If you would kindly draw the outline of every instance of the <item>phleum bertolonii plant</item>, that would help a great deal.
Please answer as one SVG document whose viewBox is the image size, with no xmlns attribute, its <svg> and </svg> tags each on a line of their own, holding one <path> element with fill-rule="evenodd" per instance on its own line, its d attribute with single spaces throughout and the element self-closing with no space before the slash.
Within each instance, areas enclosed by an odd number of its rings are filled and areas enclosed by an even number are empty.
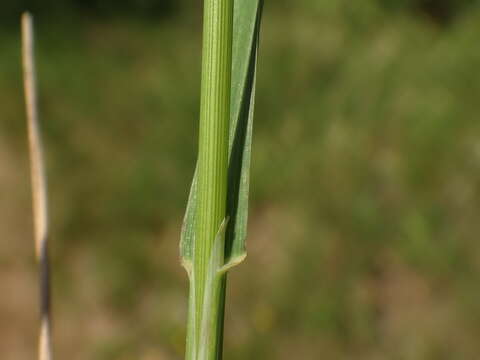
<svg viewBox="0 0 480 360">
<path fill-rule="evenodd" d="M 255 90 L 256 65 L 263 0 L 204 0 L 202 77 L 198 159 L 188 201 L 180 242 L 181 261 L 188 274 L 190 287 L 185 360 L 218 360 L 222 358 L 223 324 L 227 270 L 242 262 L 246 255 L 245 245 L 248 211 L 248 202 L 253 113 Z M 39 264 L 41 325 L 39 339 L 39 360 L 52 360 L 48 241 L 48 225 L 46 180 L 39 132 L 33 48 L 33 30 L 32 17 L 26 12 L 22 17 L 22 37 L 24 80 L 31 165 L 35 245 L 37 259 Z"/>
<path fill-rule="evenodd" d="M 186 360 L 218 360 L 222 358 L 223 323 L 225 302 L 226 274 L 229 269 L 242 262 L 246 255 L 245 244 L 248 210 L 249 177 L 256 68 L 260 24 L 263 0 L 204 0 L 203 48 L 198 156 L 197 165 L 191 188 L 182 230 L 180 249 L 182 263 L 188 273 L 190 284 L 186 350 Z"/>
</svg>

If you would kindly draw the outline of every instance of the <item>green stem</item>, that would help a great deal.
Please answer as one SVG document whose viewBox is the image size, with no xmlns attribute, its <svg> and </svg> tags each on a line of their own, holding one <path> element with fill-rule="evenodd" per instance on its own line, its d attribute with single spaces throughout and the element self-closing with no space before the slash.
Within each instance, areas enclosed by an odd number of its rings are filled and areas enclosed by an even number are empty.
<svg viewBox="0 0 480 360">
<path fill-rule="evenodd" d="M 225 219 L 227 188 L 228 154 L 232 53 L 233 7 L 233 0 L 204 0 L 204 9 L 202 80 L 199 138 L 198 179 L 198 209 L 195 221 L 195 237 L 193 259 L 193 273 L 191 277 L 190 314 L 189 319 L 194 325 L 188 343 L 187 360 L 217 360 L 221 358 L 221 348 L 224 294 L 224 276 L 216 271 L 222 266 L 224 249 L 221 231 L 222 223 Z"/>
</svg>

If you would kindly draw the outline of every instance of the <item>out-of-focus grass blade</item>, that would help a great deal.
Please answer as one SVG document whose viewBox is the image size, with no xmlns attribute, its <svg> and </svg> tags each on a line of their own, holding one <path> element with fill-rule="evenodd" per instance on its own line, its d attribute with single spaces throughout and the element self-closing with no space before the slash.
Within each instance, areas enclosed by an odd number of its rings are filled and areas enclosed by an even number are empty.
<svg viewBox="0 0 480 360">
<path fill-rule="evenodd" d="M 22 32 L 22 56 L 24 76 L 24 85 L 30 158 L 32 191 L 34 230 L 36 256 L 39 266 L 40 312 L 40 327 L 38 360 L 52 360 L 51 339 L 50 285 L 48 249 L 48 221 L 47 190 L 42 148 L 38 120 L 35 65 L 34 56 L 34 33 L 32 16 L 28 13 L 24 13 L 21 20 Z"/>
<path fill-rule="evenodd" d="M 259 35 L 260 21 L 263 4 L 263 0 L 236 0 L 234 8 L 233 56 L 232 73 L 231 114 L 230 123 L 228 185 L 227 214 L 229 221 L 225 239 L 225 270 L 243 260 L 246 255 L 245 244 L 248 213 L 248 198 L 253 115 L 255 87 L 256 63 Z M 195 217 L 197 197 L 196 191 L 197 177 L 195 173 L 192 183 L 182 230 L 180 248 L 182 263 L 191 277 L 195 230 Z"/>
</svg>

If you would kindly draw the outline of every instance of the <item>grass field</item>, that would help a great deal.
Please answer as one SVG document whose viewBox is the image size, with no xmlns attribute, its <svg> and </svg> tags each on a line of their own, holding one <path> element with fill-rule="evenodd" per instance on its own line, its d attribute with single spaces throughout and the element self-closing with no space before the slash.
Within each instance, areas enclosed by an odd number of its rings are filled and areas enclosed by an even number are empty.
<svg viewBox="0 0 480 360">
<path fill-rule="evenodd" d="M 251 210 L 247 262 L 230 274 L 225 359 L 259 359 L 472 360 L 479 354 L 480 316 L 480 220 L 480 102 L 480 48 L 480 7 L 472 6 L 446 23 L 434 21 L 423 13 L 391 10 L 372 0 L 346 6 L 347 2 L 297 1 L 267 2 L 261 43 L 252 165 Z M 200 70 L 200 14 L 184 11 L 158 22 L 127 18 L 37 21 L 37 48 L 42 128 L 47 155 L 51 211 L 54 272 L 55 339 L 58 358 L 106 360 L 166 360 L 183 358 L 187 301 L 187 279 L 179 263 L 178 246 L 180 227 L 196 155 Z M 32 359 L 36 350 L 35 267 L 31 229 L 28 167 L 21 79 L 19 32 L 14 28 L 0 30 L 0 293 L 0 352 L 5 360 Z"/>
</svg>

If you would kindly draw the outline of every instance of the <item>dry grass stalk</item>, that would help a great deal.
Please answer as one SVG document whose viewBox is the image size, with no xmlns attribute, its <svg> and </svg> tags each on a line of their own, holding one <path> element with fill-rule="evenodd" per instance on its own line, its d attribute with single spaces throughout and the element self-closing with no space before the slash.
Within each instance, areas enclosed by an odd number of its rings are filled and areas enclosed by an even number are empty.
<svg viewBox="0 0 480 360">
<path fill-rule="evenodd" d="M 42 148 L 39 131 L 37 102 L 35 64 L 34 59 L 34 36 L 32 16 L 28 13 L 23 13 L 21 22 L 22 30 L 22 55 L 24 79 L 24 85 L 28 130 L 28 138 L 30 158 L 33 209 L 35 252 L 39 267 L 40 313 L 40 326 L 38 360 L 52 360 L 51 339 L 50 281 L 49 276 L 48 235 L 47 190 Z"/>
</svg>

